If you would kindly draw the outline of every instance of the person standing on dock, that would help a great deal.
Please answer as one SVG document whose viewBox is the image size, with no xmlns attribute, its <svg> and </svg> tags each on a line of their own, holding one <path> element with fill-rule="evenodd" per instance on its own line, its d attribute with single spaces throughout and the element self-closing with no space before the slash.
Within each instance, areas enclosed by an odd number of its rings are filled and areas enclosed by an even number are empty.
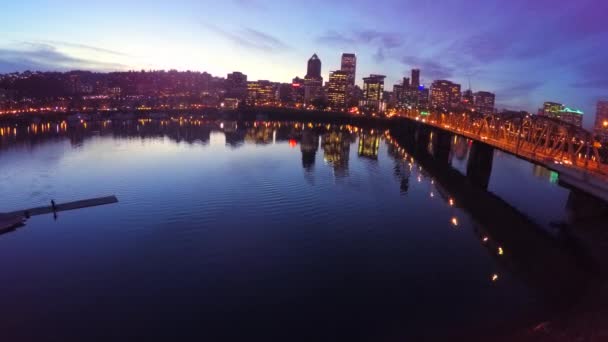
<svg viewBox="0 0 608 342">
<path fill-rule="evenodd" d="M 56 204 L 54 200 L 51 200 L 51 207 L 54 213 L 55 211 L 56 213 Z"/>
</svg>

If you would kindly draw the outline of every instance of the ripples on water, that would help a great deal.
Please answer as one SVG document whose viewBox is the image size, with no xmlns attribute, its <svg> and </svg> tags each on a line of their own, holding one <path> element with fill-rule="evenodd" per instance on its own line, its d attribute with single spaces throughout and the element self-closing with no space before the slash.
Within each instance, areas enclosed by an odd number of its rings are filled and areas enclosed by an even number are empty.
<svg viewBox="0 0 608 342">
<path fill-rule="evenodd" d="M 210 340 L 256 338 L 292 340 L 341 340 L 347 338 L 386 340 L 434 336 L 482 335 L 503 332 L 554 305 L 543 293 L 544 287 L 524 265 L 528 250 L 496 240 L 474 205 L 464 209 L 447 189 L 454 186 L 442 184 L 385 130 L 334 125 L 259 122 L 255 123 L 142 120 L 81 125 L 58 124 L 1 136 L 0 169 L 1 210 L 7 211 L 47 204 L 52 199 L 66 201 L 116 194 L 121 203 L 59 214 L 57 221 L 51 216 L 34 217 L 24 228 L 0 237 L 2 331 L 14 340 L 38 339 L 48 336 L 82 340 L 91 334 L 113 339 L 198 336 Z M 548 232 L 552 223 L 568 219 L 564 213 L 569 192 L 555 184 L 555 176 L 548 171 L 497 152 L 488 188 L 519 210 L 497 220 L 521 220 Z M 470 142 L 455 137 L 449 154 L 452 167 L 465 175 Z M 466 179 L 454 174 L 445 179 Z"/>
</svg>

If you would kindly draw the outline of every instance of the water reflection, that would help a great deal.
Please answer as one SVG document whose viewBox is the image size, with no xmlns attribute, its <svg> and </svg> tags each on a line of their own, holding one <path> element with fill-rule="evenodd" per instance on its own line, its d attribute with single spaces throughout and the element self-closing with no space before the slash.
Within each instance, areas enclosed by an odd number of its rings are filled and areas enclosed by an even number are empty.
<svg viewBox="0 0 608 342">
<path fill-rule="evenodd" d="M 372 130 L 370 133 L 365 132 L 361 132 L 359 136 L 359 143 L 358 152 L 359 156 L 375 160 L 377 160 L 378 156 L 378 152 L 380 144 L 380 134 Z"/>
<path fill-rule="evenodd" d="M 435 325 L 433 319 L 453 300 L 458 303 L 449 315 L 463 311 L 459 305 L 479 306 L 485 314 L 493 308 L 483 300 L 503 296 L 508 301 L 522 294 L 514 290 L 520 282 L 534 294 L 533 301 L 545 312 L 555 310 L 562 312 L 577 303 L 595 280 L 592 273 L 597 261 L 587 255 L 587 247 L 573 236 L 549 234 L 537 218 L 514 205 L 497 184 L 514 187 L 495 165 L 520 166 L 512 160 L 465 139 L 414 127 L 403 127 L 389 131 L 340 125 L 293 122 L 240 122 L 178 118 L 171 120 L 151 120 L 39 123 L 34 126 L 1 128 L 0 159 L 23 146 L 32 149 L 57 141 L 69 141 L 72 147 L 83 150 L 91 139 L 106 137 L 119 141 L 171 141 L 183 146 L 193 146 L 194 154 L 170 161 L 184 163 L 171 169 L 171 181 L 189 180 L 181 184 L 161 186 L 158 181 L 163 174 L 143 168 L 133 171 L 152 180 L 137 190 L 160 192 L 178 204 L 159 216 L 154 216 L 162 199 L 126 198 L 125 203 L 132 206 L 119 223 L 111 222 L 108 226 L 127 226 L 130 219 L 136 227 L 147 217 L 153 217 L 146 234 L 160 233 L 162 242 L 154 252 L 138 249 L 140 258 L 166 262 L 152 256 L 168 249 L 180 257 L 170 267 L 174 281 L 201 268 L 218 279 L 233 268 L 237 275 L 223 283 L 207 285 L 206 290 L 219 294 L 216 298 L 231 297 L 216 288 L 234 286 L 242 293 L 254 288 L 246 297 L 289 302 L 295 300 L 285 293 L 292 287 L 298 295 L 311 291 L 309 298 L 323 298 L 323 302 L 346 298 L 336 306 L 343 309 L 327 316 L 317 307 L 295 302 L 325 319 L 346 314 L 353 298 L 365 301 L 366 293 L 376 293 L 381 299 L 365 303 L 366 311 L 380 313 L 382 322 L 397 318 L 408 321 L 398 313 L 412 304 L 411 292 L 426 298 L 425 290 L 432 289 L 429 302 L 433 309 L 417 308 L 430 327 Z M 547 185 L 568 193 L 567 201 L 540 208 L 552 216 L 554 205 L 569 213 L 569 222 L 577 222 L 597 212 L 589 213 L 593 200 L 579 193 L 559 186 L 550 172 L 531 164 L 525 164 L 525 180 L 530 192 L 542 192 Z M 217 173 L 205 168 L 205 173 L 199 172 L 200 166 L 225 161 L 226 155 L 217 155 L 195 164 L 204 149 L 214 147 L 212 136 L 224 135 L 231 158 Z M 170 250 L 177 236 L 184 241 L 178 247 L 193 245 L 188 251 L 199 259 Z M 262 164 L 237 164 L 251 155 L 260 159 L 267 151 L 273 158 L 262 159 Z M 318 178 L 313 190 L 301 184 L 302 170 L 308 182 L 314 173 Z M 205 293 L 199 287 L 206 279 L 201 275 L 192 280 L 193 293 Z M 352 182 L 329 182 L 318 176 L 328 170 L 331 178 L 348 179 Z M 259 273 L 271 280 L 257 286 L 249 280 Z M 295 176 L 287 172 L 266 173 L 297 167 Z M 206 298 L 218 307 L 226 305 L 222 300 Z M 456 289 L 449 294 L 463 299 L 442 298 L 452 287 Z M 320 146 L 325 163 L 316 164 Z M 194 261 L 213 259 L 202 267 Z M 385 179 L 382 167 L 387 166 L 390 179 Z M 385 310 L 392 303 L 399 303 L 398 308 Z M 136 215 L 138 204 L 145 214 Z M 282 156 L 279 162 L 273 159 L 279 152 Z M 170 197 L 175 188 L 182 192 Z M 475 246 L 484 252 L 476 255 Z M 302 290 L 300 283 L 311 285 Z M 63 214 L 57 223 L 65 223 Z M 437 273 L 428 276 L 434 266 Z M 238 302 L 235 310 L 246 303 Z M 220 264 L 214 271 L 213 262 Z"/>
<path fill-rule="evenodd" d="M 300 148 L 302 155 L 302 165 L 305 170 L 309 171 L 313 169 L 316 158 L 316 154 L 318 150 L 319 146 L 319 137 L 311 128 L 306 128 L 302 133 L 301 139 Z"/>
<path fill-rule="evenodd" d="M 322 135 L 321 143 L 324 153 L 324 160 L 333 167 L 335 178 L 342 178 L 348 176 L 348 169 L 350 149 L 351 143 L 355 141 L 355 137 L 351 132 L 344 130 L 330 130 Z"/>
</svg>

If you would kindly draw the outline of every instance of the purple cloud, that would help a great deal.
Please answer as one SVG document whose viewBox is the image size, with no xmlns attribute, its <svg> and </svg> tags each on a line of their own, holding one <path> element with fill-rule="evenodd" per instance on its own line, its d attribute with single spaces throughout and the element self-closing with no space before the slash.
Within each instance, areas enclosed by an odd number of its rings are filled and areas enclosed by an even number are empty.
<svg viewBox="0 0 608 342">
<path fill-rule="evenodd" d="M 77 69 L 97 70 L 102 71 L 123 70 L 127 68 L 123 65 L 75 57 L 59 51 L 56 47 L 48 44 L 32 43 L 21 43 L 25 47 L 18 49 L 12 48 L 0 48 L 0 72 L 9 72 L 29 70 L 52 70 L 63 71 Z"/>
<path fill-rule="evenodd" d="M 228 31 L 212 25 L 205 25 L 209 30 L 214 32 L 240 46 L 261 51 L 283 51 L 289 48 L 289 46 L 277 38 L 266 33 L 250 28 L 241 28 L 240 30 L 232 31 Z"/>
</svg>

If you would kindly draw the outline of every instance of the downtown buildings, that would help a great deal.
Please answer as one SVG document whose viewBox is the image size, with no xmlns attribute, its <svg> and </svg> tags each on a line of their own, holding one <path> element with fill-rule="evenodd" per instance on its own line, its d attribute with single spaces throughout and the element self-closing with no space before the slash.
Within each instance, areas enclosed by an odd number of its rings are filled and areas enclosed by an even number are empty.
<svg viewBox="0 0 608 342">
<path fill-rule="evenodd" d="M 341 71 L 346 73 L 348 77 L 348 82 L 349 86 L 353 86 L 354 87 L 356 79 L 356 73 L 357 59 L 355 54 L 351 53 L 343 53 L 341 59 Z"/>
<path fill-rule="evenodd" d="M 437 80 L 432 83 L 430 93 L 430 102 L 431 106 L 437 109 L 449 109 L 458 106 L 461 101 L 461 88 L 460 84 L 457 84 L 447 80 Z"/>
<path fill-rule="evenodd" d="M 306 104 L 310 103 L 314 100 L 321 96 L 321 92 L 323 84 L 323 79 L 321 73 L 322 63 L 317 54 L 313 54 L 313 56 L 308 60 L 307 69 L 307 73 L 304 79 L 304 100 Z"/>
<path fill-rule="evenodd" d="M 367 111 L 371 111 L 373 113 L 383 113 L 386 109 L 386 103 L 384 100 L 384 81 L 387 76 L 381 75 L 372 74 L 368 77 L 363 78 L 364 82 L 363 93 L 363 98 L 360 102 L 360 107 Z"/>
<path fill-rule="evenodd" d="M 595 118 L 594 133 L 604 142 L 608 142 L 608 100 L 601 100 L 603 101 L 598 101 L 597 105 L 596 120 Z"/>
<path fill-rule="evenodd" d="M 403 109 L 411 108 L 422 109 L 427 109 L 429 98 L 429 89 L 424 87 L 420 81 L 420 69 L 411 69 L 411 78 L 405 77 L 402 79 L 402 83 L 394 85 L 391 104 L 396 108 Z"/>
<path fill-rule="evenodd" d="M 560 103 L 552 102 L 546 102 L 543 104 L 543 108 L 539 109 L 538 115 L 548 117 L 562 121 L 573 125 L 582 128 L 583 121 L 583 117 L 584 113 L 579 110 L 569 108 L 564 105 Z"/>
<path fill-rule="evenodd" d="M 495 94 L 490 92 L 484 91 L 480 91 L 473 94 L 473 105 L 476 111 L 485 114 L 490 114 L 494 113 L 495 107 Z"/>
<path fill-rule="evenodd" d="M 351 74 L 347 71 L 339 70 L 330 73 L 329 80 L 327 87 L 327 94 L 329 106 L 333 109 L 338 109 L 345 108 L 347 103 L 347 93 L 350 85 L 350 78 Z"/>
</svg>

